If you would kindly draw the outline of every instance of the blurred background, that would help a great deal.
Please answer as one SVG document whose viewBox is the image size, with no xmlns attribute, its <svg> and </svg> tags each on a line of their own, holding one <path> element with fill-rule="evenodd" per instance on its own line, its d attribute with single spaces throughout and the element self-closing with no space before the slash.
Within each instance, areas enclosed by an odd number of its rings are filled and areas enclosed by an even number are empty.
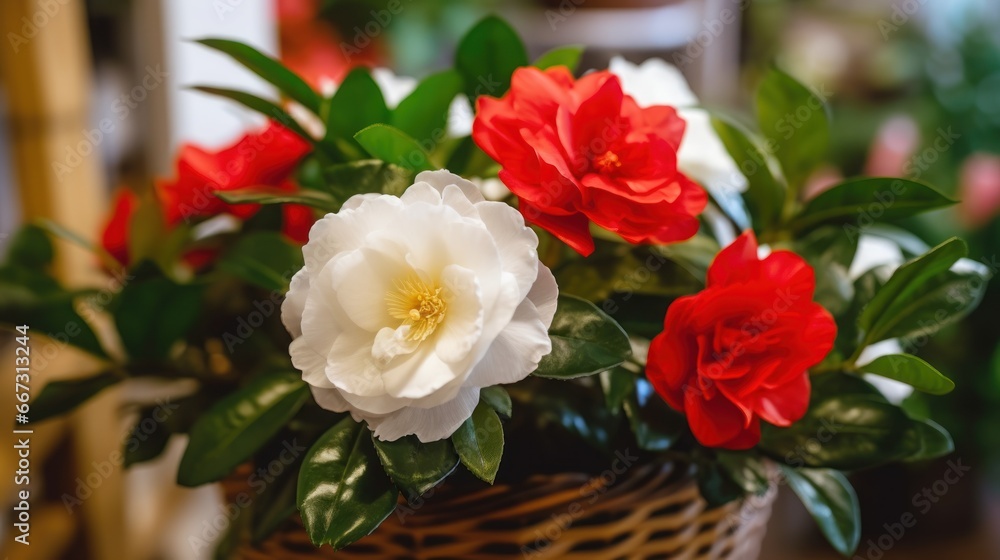
<svg viewBox="0 0 1000 560">
<path fill-rule="evenodd" d="M 898 242 L 933 245 L 957 233 L 970 241 L 972 256 L 995 271 L 1000 265 L 1000 2 L 993 0 L 308 0 L 2 0 L 0 8 L 0 218 L 0 246 L 26 221 L 47 217 L 96 240 L 114 188 L 150 189 L 155 178 L 171 175 L 176 148 L 184 141 L 212 148 L 230 143 L 261 120 L 235 105 L 188 90 L 190 84 L 209 83 L 271 95 L 268 86 L 221 55 L 192 44 L 189 39 L 211 36 L 238 38 L 280 58 L 319 89 L 334 84 L 354 65 L 384 66 L 417 79 L 450 63 L 456 41 L 483 14 L 496 12 L 511 20 L 535 56 L 557 45 L 580 43 L 588 46 L 581 68 L 603 67 L 617 54 L 636 62 L 659 56 L 679 66 L 705 105 L 749 112 L 751 91 L 762 69 L 775 62 L 828 98 L 834 112 L 833 139 L 828 166 L 812 177 L 815 190 L 845 175 L 894 175 L 920 179 L 963 202 L 910 224 L 919 235 Z M 175 440 L 163 459 L 125 470 L 113 459 L 135 417 L 128 394 L 112 389 L 70 415 L 38 426 L 32 439 L 34 499 L 30 548 L 11 544 L 12 477 L 0 477 L 1 529 L 6 557 L 44 559 L 211 559 L 214 519 L 226 516 L 218 488 L 180 489 L 172 484 L 181 446 Z M 911 350 L 928 357 L 958 384 L 948 397 L 905 397 L 911 415 L 933 415 L 956 436 L 956 453 L 932 464 L 889 467 L 852 477 L 862 501 L 865 530 L 858 558 L 1000 558 L 1000 324 L 1000 290 L 994 284 L 976 313 Z M 795 499 L 780 499 L 762 559 L 835 558 Z M 116 287 L 86 252 L 64 243 L 56 265 L 67 283 Z M 47 380 L 90 374 L 95 366 L 69 350 L 36 361 L 35 391 Z M 1 334 L 0 363 L 13 363 L 12 336 Z M 896 538 L 892 528 L 909 513 L 917 527 Z M 8 444 L 0 448 L 0 464 L 13 469 L 16 451 Z M 0 402 L 13 406 L 13 392 L 3 391 Z"/>
</svg>

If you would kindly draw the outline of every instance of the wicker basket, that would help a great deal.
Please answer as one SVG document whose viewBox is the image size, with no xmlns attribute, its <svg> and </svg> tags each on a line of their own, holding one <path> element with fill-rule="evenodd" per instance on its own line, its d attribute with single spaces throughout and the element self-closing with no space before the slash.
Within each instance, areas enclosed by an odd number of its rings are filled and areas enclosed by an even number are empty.
<svg viewBox="0 0 1000 560">
<path fill-rule="evenodd" d="M 426 495 L 420 503 L 410 504 L 401 501 L 398 509 L 371 535 L 339 552 L 312 546 L 297 517 L 256 548 L 245 543 L 234 556 L 242 560 L 303 560 L 320 558 L 417 559 L 530 559 L 611 560 L 615 559 L 754 560 L 758 556 L 775 494 L 774 486 L 766 495 L 708 510 L 689 472 L 669 464 L 636 466 L 617 476 L 608 470 L 600 477 L 572 474 L 536 476 L 518 485 L 479 488 L 470 492 L 450 492 L 447 485 Z M 224 486 L 228 498 L 245 489 L 246 476 L 233 476 Z"/>
</svg>

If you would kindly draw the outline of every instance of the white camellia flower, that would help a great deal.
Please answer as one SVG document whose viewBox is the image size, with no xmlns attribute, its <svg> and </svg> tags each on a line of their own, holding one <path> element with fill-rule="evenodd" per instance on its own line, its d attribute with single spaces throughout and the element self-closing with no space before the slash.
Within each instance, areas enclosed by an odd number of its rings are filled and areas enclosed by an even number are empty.
<svg viewBox="0 0 1000 560">
<path fill-rule="evenodd" d="M 678 153 L 678 169 L 714 193 L 732 193 L 744 191 L 748 183 L 712 127 L 709 114 L 698 106 L 699 101 L 691 90 L 679 69 L 661 59 L 649 59 L 639 66 L 619 57 L 615 57 L 610 61 L 609 70 L 619 78 L 624 92 L 634 98 L 639 106 L 666 105 L 676 108 L 687 124 Z"/>
<path fill-rule="evenodd" d="M 326 215 L 314 225 L 304 249 L 305 266 L 294 276 L 282 310 L 282 321 L 294 339 L 290 347 L 291 358 L 322 407 L 339 412 L 349 411 L 356 421 L 366 421 L 379 439 L 392 440 L 414 433 L 423 443 L 447 438 L 469 417 L 479 401 L 480 388 L 519 381 L 532 372 L 552 347 L 547 332 L 555 313 L 558 290 L 553 275 L 537 258 L 537 235 L 526 226 L 520 213 L 504 203 L 486 201 L 473 184 L 446 171 L 422 172 L 401 197 L 370 194 L 351 196 L 338 213 Z"/>
</svg>

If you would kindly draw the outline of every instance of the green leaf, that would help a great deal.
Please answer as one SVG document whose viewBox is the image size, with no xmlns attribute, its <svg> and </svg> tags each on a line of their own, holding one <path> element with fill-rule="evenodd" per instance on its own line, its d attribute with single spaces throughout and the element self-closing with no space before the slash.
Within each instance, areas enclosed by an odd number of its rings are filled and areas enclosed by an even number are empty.
<svg viewBox="0 0 1000 560">
<path fill-rule="evenodd" d="M 178 469 L 178 483 L 184 486 L 196 486 L 221 479 L 237 466 L 248 458 L 282 428 L 308 399 L 310 394 L 308 387 L 297 373 L 272 373 L 261 375 L 219 401 L 200 417 L 191 430 L 189 442 Z"/>
<path fill-rule="evenodd" d="M 615 411 L 622 407 L 625 398 L 631 394 L 635 389 L 636 375 L 621 367 L 617 367 L 600 373 L 600 381 L 605 397 L 605 402 L 608 410 Z"/>
<path fill-rule="evenodd" d="M 194 422 L 203 412 L 210 397 L 204 393 L 196 393 L 189 396 L 181 398 L 176 401 L 167 400 L 158 400 L 156 404 L 143 407 L 138 420 L 131 429 L 123 444 L 124 464 L 126 468 L 136 464 L 152 460 L 160 456 L 165 449 L 172 435 L 176 433 L 186 433 Z"/>
<path fill-rule="evenodd" d="M 460 140 L 448 158 L 445 167 L 454 173 L 464 177 L 488 177 L 496 175 L 496 162 L 481 149 L 469 135 Z"/>
<path fill-rule="evenodd" d="M 509 420 L 512 415 L 512 402 L 510 396 L 502 386 L 485 387 L 480 390 L 480 399 L 492 408 L 503 418 Z"/>
<path fill-rule="evenodd" d="M 889 221 L 909 217 L 920 213 L 945 207 L 955 203 L 930 187 L 911 180 L 895 178 L 863 178 L 851 179 L 829 189 L 809 201 L 803 209 L 792 219 L 790 226 L 794 231 L 803 232 L 823 224 L 847 224 L 857 230 L 879 221 Z"/>
<path fill-rule="evenodd" d="M 370 155 L 384 161 L 416 172 L 431 169 L 432 167 L 427 154 L 418 142 L 401 131 L 391 126 L 383 124 L 375 124 L 358 132 L 354 137 Z"/>
<path fill-rule="evenodd" d="M 317 144 L 316 139 L 303 129 L 301 125 L 285 110 L 273 102 L 245 92 L 224 88 L 209 86 L 193 86 L 192 89 L 205 93 L 229 99 L 266 116 L 276 121 L 312 144 Z"/>
<path fill-rule="evenodd" d="M 437 485 L 453 472 L 460 462 L 451 442 L 447 439 L 423 444 L 416 436 L 411 435 L 392 441 L 383 441 L 373 437 L 374 446 L 383 467 L 396 486 L 408 500 L 415 500 Z"/>
<path fill-rule="evenodd" d="M 924 255 L 899 267 L 885 285 L 880 288 L 872 299 L 863 309 L 858 320 L 858 328 L 864 335 L 864 342 L 868 344 L 883 340 L 889 326 L 894 322 L 893 311 L 905 307 L 915 293 L 919 291 L 922 285 L 935 276 L 946 271 L 961 258 L 967 256 L 967 247 L 963 240 L 952 238 L 939 245 Z"/>
<path fill-rule="evenodd" d="M 805 179 L 826 157 L 829 140 L 829 116 L 826 101 L 784 72 L 772 67 L 767 72 L 759 85 L 756 97 L 757 114 L 761 130 L 767 141 L 768 152 L 774 153 L 780 164 L 790 187 L 799 188 Z"/>
<path fill-rule="evenodd" d="M 539 431 L 551 425 L 558 426 L 560 431 L 564 430 L 602 452 L 608 452 L 614 435 L 618 433 L 621 422 L 621 415 L 610 411 L 604 406 L 604 399 L 590 388 L 576 383 L 567 383 L 561 380 L 530 377 L 524 381 L 508 386 L 509 393 L 520 405 L 531 409 L 531 414 L 523 416 L 534 420 Z"/>
<path fill-rule="evenodd" d="M 330 544 L 336 551 L 371 533 L 395 510 L 398 493 L 381 467 L 369 430 L 349 417 L 342 420 L 320 437 L 307 454 L 299 473 L 297 500 L 299 511 L 306 530 L 314 545 Z"/>
<path fill-rule="evenodd" d="M 265 541 L 273 532 L 284 524 L 296 511 L 296 497 L 298 481 L 298 473 L 301 466 L 302 456 L 297 457 L 295 461 L 288 465 L 280 455 L 261 465 L 265 468 L 270 467 L 276 459 L 284 466 L 282 472 L 263 488 L 257 489 L 258 493 L 255 498 L 251 518 L 251 542 L 256 545 Z"/>
<path fill-rule="evenodd" d="M 284 235 L 276 232 L 260 231 L 241 236 L 230 250 L 218 262 L 219 268 L 252 284 L 268 290 L 283 293 L 287 290 L 291 276 L 303 266 L 303 257 L 301 249 L 287 240 Z"/>
<path fill-rule="evenodd" d="M 868 468 L 903 459 L 913 454 L 915 450 L 914 442 L 904 437 L 913 423 L 900 408 L 886 402 L 882 398 L 855 394 L 833 396 L 812 404 L 804 417 L 787 428 L 779 428 L 766 423 L 762 427 L 761 449 L 773 457 L 794 466 L 824 467 L 845 470 Z"/>
<path fill-rule="evenodd" d="M 556 274 L 560 290 L 593 301 L 599 301 L 609 298 L 613 293 L 630 294 L 647 294 L 673 298 L 698 292 L 705 286 L 686 269 L 658 252 L 645 249 L 622 246 L 615 254 L 574 260 L 558 268 Z"/>
<path fill-rule="evenodd" d="M 571 73 L 576 71 L 580 60 L 586 46 L 581 44 L 579 45 L 570 45 L 554 48 L 541 55 L 532 65 L 542 70 L 556 66 L 564 66 L 568 68 Z"/>
<path fill-rule="evenodd" d="M 881 356 L 870 363 L 859 367 L 860 371 L 870 373 L 905 383 L 920 391 L 931 394 L 942 395 L 951 392 L 955 386 L 954 382 L 946 377 L 925 361 L 915 356 L 904 354 Z"/>
<path fill-rule="evenodd" d="M 455 98 L 463 92 L 463 79 L 455 70 L 448 70 L 430 76 L 421 81 L 411 94 L 402 100 L 392 113 L 391 124 L 409 136 L 429 142 L 434 145 L 439 144 L 447 135 L 447 124 L 450 108 Z"/>
<path fill-rule="evenodd" d="M 716 453 L 716 460 L 732 481 L 741 487 L 743 491 L 749 494 L 763 495 L 770 488 L 770 481 L 768 471 L 763 461 L 753 453 L 746 451 L 731 451 L 719 449 Z"/>
<path fill-rule="evenodd" d="M 744 497 L 745 493 L 738 483 L 730 477 L 728 472 L 719 464 L 714 462 L 705 462 L 698 465 L 696 480 L 699 488 L 699 492 L 710 508 L 719 507 Z"/>
<path fill-rule="evenodd" d="M 686 241 L 666 246 L 654 246 L 652 250 L 659 253 L 680 265 L 699 281 L 704 284 L 708 268 L 720 250 L 719 243 L 707 235 L 696 235 Z"/>
<path fill-rule="evenodd" d="M 321 192 L 309 190 L 302 190 L 295 192 L 280 191 L 276 189 L 260 188 L 252 188 L 229 191 L 217 191 L 213 194 L 228 204 L 301 204 L 327 212 L 333 212 L 339 210 L 340 204 L 328 194 Z"/>
<path fill-rule="evenodd" d="M 758 232 L 766 231 L 776 224 L 780 218 L 785 198 L 785 189 L 773 176 L 768 165 L 768 159 L 752 140 L 750 134 L 733 121 L 714 116 L 712 120 L 713 127 L 729 153 L 748 180 L 748 188 L 743 196 L 754 225 L 754 229 Z"/>
<path fill-rule="evenodd" d="M 406 169 L 377 159 L 356 161 L 331 166 L 322 170 L 322 179 L 325 183 L 323 188 L 328 190 L 340 200 L 344 200 L 356 194 L 373 193 L 391 194 L 397 196 L 402 195 L 406 188 L 413 183 L 413 173 Z"/>
<path fill-rule="evenodd" d="M 226 54 L 268 82 L 275 86 L 283 93 L 315 114 L 319 116 L 321 107 L 321 98 L 303 79 L 287 68 L 280 62 L 260 52 L 251 46 L 235 41 L 213 38 L 195 41 L 201 44 Z"/>
<path fill-rule="evenodd" d="M 832 546 L 844 556 L 851 556 L 857 548 L 861 537 L 860 507 L 856 494 L 844 475 L 834 470 L 826 469 L 794 469 L 782 465 L 782 471 L 789 485 L 798 496 Z"/>
<path fill-rule="evenodd" d="M 837 317 L 851 307 L 855 293 L 854 284 L 850 277 L 850 269 L 858 247 L 858 237 L 846 234 L 840 229 L 830 225 L 813 231 L 795 244 L 795 252 L 803 256 L 815 271 L 816 284 L 814 299 Z"/>
<path fill-rule="evenodd" d="M 51 348 L 57 350 L 68 344 L 88 352 L 102 359 L 109 358 L 90 326 L 77 311 L 75 302 L 81 294 L 67 292 L 53 279 L 42 272 L 29 269 L 4 266 L 0 268 L 0 324 L 12 327 L 27 324 L 35 334 L 43 333 L 53 339 Z"/>
<path fill-rule="evenodd" d="M 327 117 L 327 137 L 353 138 L 360 130 L 377 123 L 389 123 L 392 117 L 386 104 L 381 90 L 366 67 L 357 67 L 346 76 L 331 99 L 329 113 Z"/>
<path fill-rule="evenodd" d="M 908 462 L 929 460 L 938 458 L 954 452 L 954 443 L 951 436 L 943 427 L 928 419 L 914 421 L 911 435 L 917 442 L 917 450 L 905 459 Z"/>
<path fill-rule="evenodd" d="M 54 258 L 54 248 L 45 229 L 37 225 L 30 224 L 21 228 L 11 239 L 8 246 L 5 263 L 6 266 L 14 266 L 43 271 L 50 266 Z"/>
<path fill-rule="evenodd" d="M 632 353 L 627 334 L 613 319 L 590 302 L 569 295 L 559 295 L 557 309 L 549 333 L 552 343 L 552 352 L 543 357 L 534 376 L 568 379 L 595 374 L 620 364 Z"/>
<path fill-rule="evenodd" d="M 469 419 L 465 421 L 450 438 L 463 464 L 476 476 L 486 482 L 493 484 L 502 459 L 504 443 L 504 436 L 501 422 L 494 409 L 484 402 L 480 402 Z"/>
<path fill-rule="evenodd" d="M 38 395 L 31 401 L 28 416 L 31 423 L 36 423 L 66 413 L 70 411 L 105 389 L 121 381 L 122 377 L 116 373 L 108 371 L 89 377 L 76 379 L 53 381 L 46 384 Z"/>
<path fill-rule="evenodd" d="M 461 40 L 456 51 L 455 67 L 464 79 L 466 92 L 474 108 L 478 95 L 502 96 L 510 87 L 511 76 L 516 68 L 529 65 L 527 53 L 524 45 L 515 30 L 503 20 L 495 16 L 488 16 L 475 25 Z"/>
<path fill-rule="evenodd" d="M 136 361 L 152 361 L 166 357 L 173 345 L 188 333 L 202 313 L 202 284 L 178 284 L 163 276 L 155 276 L 150 278 L 135 279 L 125 285 L 117 298 L 114 319 L 123 344 L 130 358 Z"/>
<path fill-rule="evenodd" d="M 982 299 L 988 286 L 988 272 L 975 270 L 965 270 L 958 272 L 948 270 L 930 278 L 916 289 L 908 299 L 893 307 L 887 312 L 888 316 L 878 324 L 878 331 L 872 336 L 881 340 L 895 338 L 925 337 L 933 334 L 946 326 L 957 322 L 977 307 Z"/>
<path fill-rule="evenodd" d="M 635 390 L 625 398 L 623 405 L 638 444 L 643 449 L 650 451 L 664 451 L 670 449 L 674 444 L 685 432 L 688 427 L 684 417 L 672 410 L 666 403 L 654 390 L 652 386 L 647 380 L 639 378 L 635 380 Z"/>
</svg>

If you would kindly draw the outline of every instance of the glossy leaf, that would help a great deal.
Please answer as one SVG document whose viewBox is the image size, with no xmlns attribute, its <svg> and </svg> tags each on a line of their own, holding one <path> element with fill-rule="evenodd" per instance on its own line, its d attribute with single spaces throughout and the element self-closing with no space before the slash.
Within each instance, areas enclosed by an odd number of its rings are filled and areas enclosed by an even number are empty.
<svg viewBox="0 0 1000 560">
<path fill-rule="evenodd" d="M 989 274 L 984 270 L 963 270 L 959 272 L 949 270 L 937 274 L 920 285 L 907 299 L 890 308 L 886 317 L 879 321 L 872 339 L 906 338 L 932 335 L 944 327 L 960 320 L 977 307 L 984 296 L 988 283 Z"/>
<path fill-rule="evenodd" d="M 826 469 L 794 469 L 782 465 L 782 472 L 789 485 L 800 499 L 832 546 L 844 556 L 851 556 L 857 548 L 861 537 L 861 527 L 860 508 L 856 493 L 844 475 L 834 470 Z"/>
<path fill-rule="evenodd" d="M 568 68 L 571 73 L 576 71 L 580 60 L 585 49 L 585 45 L 567 45 L 549 50 L 536 59 L 532 65 L 542 70 L 556 66 L 564 66 Z"/>
<path fill-rule="evenodd" d="M 826 157 L 829 141 L 829 115 L 825 100 L 784 72 L 772 67 L 765 74 L 758 88 L 756 99 L 756 108 L 760 128 L 767 141 L 768 151 L 774 153 L 779 162 L 790 187 L 799 188 L 804 180 Z"/>
<path fill-rule="evenodd" d="M 223 201 L 230 204 L 300 204 L 328 212 L 333 212 L 339 210 L 340 204 L 328 194 L 311 190 L 302 190 L 295 192 L 278 191 L 278 189 L 256 188 L 228 191 L 218 191 L 214 194 Z"/>
<path fill-rule="evenodd" d="M 514 29 L 501 18 L 494 16 L 488 16 L 476 24 L 461 40 L 456 50 L 455 67 L 464 79 L 466 93 L 473 105 L 479 95 L 502 96 L 510 87 L 511 76 L 515 69 L 529 64 L 525 46 Z"/>
<path fill-rule="evenodd" d="M 716 116 L 712 118 L 712 125 L 729 153 L 748 181 L 748 187 L 743 196 L 754 225 L 754 229 L 759 232 L 767 230 L 780 219 L 785 197 L 785 189 L 773 176 L 768 165 L 768 159 L 751 139 L 749 133 L 734 122 Z"/>
<path fill-rule="evenodd" d="M 805 417 L 785 429 L 766 424 L 762 426 L 761 448 L 770 455 L 791 465 L 852 470 L 872 467 L 906 458 L 916 451 L 914 442 L 903 437 L 911 427 L 911 421 L 901 409 L 879 398 L 850 394 L 828 398 L 812 404 Z"/>
<path fill-rule="evenodd" d="M 549 333 L 552 343 L 552 352 L 543 358 L 534 374 L 538 376 L 566 379 L 595 374 L 621 364 L 632 352 L 626 333 L 613 319 L 590 302 L 571 296 L 560 295 L 556 312 Z"/>
<path fill-rule="evenodd" d="M 110 371 L 84 378 L 52 381 L 43 386 L 37 397 L 30 402 L 29 417 L 31 423 L 40 422 L 49 418 L 69 412 L 78 406 L 105 389 L 120 382 L 124 377 Z"/>
<path fill-rule="evenodd" d="M 511 397 L 502 386 L 485 387 L 480 390 L 480 399 L 491 407 L 504 419 L 510 419 L 512 415 L 512 404 Z"/>
<path fill-rule="evenodd" d="M 417 172 L 432 169 L 427 153 L 418 142 L 401 131 L 391 126 L 382 124 L 376 124 L 359 131 L 354 137 L 370 155 L 381 160 Z"/>
<path fill-rule="evenodd" d="M 705 286 L 685 268 L 657 252 L 642 248 L 608 255 L 572 261 L 558 268 L 556 273 L 560 290 L 593 301 L 604 300 L 616 293 L 625 295 L 646 294 L 673 298 L 698 292 Z"/>
<path fill-rule="evenodd" d="M 402 100 L 392 113 L 391 124 L 409 136 L 438 145 L 447 135 L 447 124 L 450 108 L 455 98 L 463 92 L 463 79 L 455 70 L 448 70 L 430 76 L 422 80 L 406 98 Z"/>
<path fill-rule="evenodd" d="M 355 194 L 372 193 L 390 194 L 398 196 L 403 194 L 405 190 L 413 181 L 413 173 L 407 169 L 375 159 L 357 161 L 330 166 L 322 171 L 324 187 L 340 200 L 344 201 Z"/>
<path fill-rule="evenodd" d="M 793 230 L 802 232 L 823 224 L 852 224 L 856 230 L 878 221 L 895 220 L 912 216 L 920 213 L 945 207 L 956 203 L 929 187 L 911 180 L 895 178 L 872 178 L 863 177 L 848 180 L 825 191 L 809 201 L 803 209 L 792 221 L 790 226 Z"/>
<path fill-rule="evenodd" d="M 504 436 L 501 422 L 495 411 L 486 403 L 480 402 L 469 419 L 465 421 L 451 437 L 454 447 L 463 464 L 477 477 L 491 484 L 494 482 L 502 458 L 504 442 Z"/>
<path fill-rule="evenodd" d="M 130 358 L 135 361 L 152 361 L 166 357 L 173 345 L 185 336 L 201 315 L 203 286 L 199 284 L 179 284 L 161 275 L 155 277 L 135 279 L 125 285 L 117 299 L 114 319 L 123 344 Z"/>
<path fill-rule="evenodd" d="M 931 460 L 947 455 L 953 452 L 955 448 L 951 435 L 940 425 L 930 420 L 925 419 L 913 421 L 913 430 L 907 434 L 918 442 L 916 451 L 905 459 L 907 462 Z"/>
<path fill-rule="evenodd" d="M 870 363 L 859 367 L 860 371 L 877 375 L 905 383 L 922 392 L 938 395 L 948 394 L 955 388 L 955 383 L 946 377 L 925 361 L 915 356 L 903 354 L 881 356 Z"/>
<path fill-rule="evenodd" d="M 696 480 L 699 488 L 699 492 L 710 508 L 719 507 L 744 497 L 745 493 L 738 483 L 730 477 L 728 472 L 718 462 L 704 462 L 698 465 Z"/>
<path fill-rule="evenodd" d="M 291 276 L 303 266 L 302 248 L 292 244 L 282 233 L 262 231 L 249 233 L 240 237 L 234 245 L 218 262 L 218 268 L 236 276 L 252 284 L 268 290 L 283 293 L 287 290 Z"/>
<path fill-rule="evenodd" d="M 219 401 L 200 417 L 191 430 L 189 442 L 178 469 L 178 483 L 184 486 L 196 486 L 221 479 L 250 456 L 280 430 L 296 413 L 309 397 L 309 390 L 298 373 L 265 373 Z"/>
<path fill-rule="evenodd" d="M 321 98 L 303 79 L 283 65 L 281 62 L 262 53 L 250 46 L 239 42 L 225 39 L 210 38 L 196 41 L 201 44 L 226 54 L 268 82 L 275 86 L 283 93 L 315 114 L 320 115 Z"/>
<path fill-rule="evenodd" d="M 864 334 L 864 341 L 869 344 L 884 339 L 890 325 L 897 319 L 892 314 L 910 303 L 913 295 L 921 289 L 922 285 L 935 276 L 946 271 L 961 258 L 967 256 L 967 245 L 955 237 L 934 248 L 926 254 L 899 267 L 863 309 L 858 320 L 858 327 Z"/>
<path fill-rule="evenodd" d="M 307 453 L 299 473 L 297 493 L 297 503 L 304 526 L 314 545 L 330 544 L 334 549 L 340 549 L 371 533 L 395 510 L 398 493 L 380 465 L 369 429 L 348 417 L 323 434 Z"/>
<path fill-rule="evenodd" d="M 766 465 L 759 457 L 752 453 L 744 451 L 716 450 L 716 460 L 732 481 L 736 483 L 745 493 L 762 495 L 770 488 L 770 479 Z"/>
<path fill-rule="evenodd" d="M 366 67 L 357 67 L 346 76 L 331 99 L 326 123 L 328 137 L 353 138 L 360 130 L 377 123 L 389 123 L 392 117 L 384 99 L 382 91 Z"/>
<path fill-rule="evenodd" d="M 393 441 L 383 441 L 373 437 L 375 449 L 383 467 L 396 486 L 408 500 L 415 500 L 437 485 L 453 472 L 459 463 L 459 458 L 451 442 L 447 439 L 423 444 L 414 436 L 410 435 Z"/>
</svg>

